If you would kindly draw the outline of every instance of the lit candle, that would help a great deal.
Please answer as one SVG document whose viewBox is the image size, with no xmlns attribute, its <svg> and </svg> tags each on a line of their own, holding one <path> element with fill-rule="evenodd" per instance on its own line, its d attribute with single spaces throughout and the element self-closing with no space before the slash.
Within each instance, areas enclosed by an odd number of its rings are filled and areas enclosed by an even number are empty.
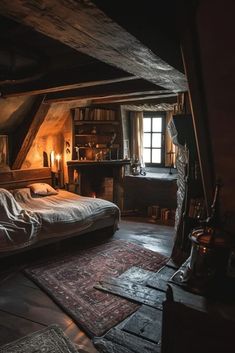
<svg viewBox="0 0 235 353">
<path fill-rule="evenodd" d="M 61 155 L 57 154 L 56 156 L 57 166 L 57 171 L 60 171 L 62 169 L 60 167 Z"/>
<path fill-rule="evenodd" d="M 53 151 L 51 151 L 50 156 L 50 163 L 51 171 L 54 172 L 55 172 L 55 152 Z"/>
</svg>

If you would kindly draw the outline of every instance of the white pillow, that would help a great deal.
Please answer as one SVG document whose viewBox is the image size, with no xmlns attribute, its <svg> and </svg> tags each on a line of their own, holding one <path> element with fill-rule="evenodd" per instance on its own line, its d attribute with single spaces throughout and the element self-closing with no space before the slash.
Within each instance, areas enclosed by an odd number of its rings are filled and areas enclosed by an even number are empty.
<svg viewBox="0 0 235 353">
<path fill-rule="evenodd" d="M 45 196 L 52 195 L 56 195 L 59 193 L 53 187 L 46 183 L 34 183 L 27 186 L 28 187 L 29 187 L 32 192 L 33 193 L 37 195 Z"/>
</svg>

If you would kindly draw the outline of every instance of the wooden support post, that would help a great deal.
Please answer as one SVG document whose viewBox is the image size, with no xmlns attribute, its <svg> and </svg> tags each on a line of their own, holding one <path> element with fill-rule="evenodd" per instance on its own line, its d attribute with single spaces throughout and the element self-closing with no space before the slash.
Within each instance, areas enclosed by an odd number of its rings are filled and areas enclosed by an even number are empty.
<svg viewBox="0 0 235 353">
<path fill-rule="evenodd" d="M 30 112 L 27 116 L 22 123 L 20 129 L 19 126 L 13 134 L 12 139 L 13 148 L 12 148 L 14 155 L 13 154 L 11 169 L 20 169 L 35 138 L 40 127 L 43 122 L 48 111 L 50 106 L 49 104 L 43 104 L 44 97 L 43 95 L 37 97 Z"/>
<path fill-rule="evenodd" d="M 213 190 L 215 183 L 214 179 L 213 162 L 211 147 L 210 136 L 207 124 L 207 115 L 206 104 L 202 80 L 202 76 L 199 59 L 199 49 L 197 43 L 195 30 L 191 28 L 184 31 L 184 36 L 182 42 L 182 52 L 185 70 L 188 81 L 189 89 L 189 96 L 193 120 L 198 153 L 203 186 L 206 206 L 207 215 L 209 216 L 210 210 L 209 210 L 213 197 Z"/>
</svg>

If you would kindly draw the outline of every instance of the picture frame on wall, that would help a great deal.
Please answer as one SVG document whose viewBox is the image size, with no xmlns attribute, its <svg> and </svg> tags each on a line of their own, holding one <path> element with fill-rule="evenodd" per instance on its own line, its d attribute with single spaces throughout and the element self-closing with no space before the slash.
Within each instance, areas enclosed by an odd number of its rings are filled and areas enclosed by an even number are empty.
<svg viewBox="0 0 235 353">
<path fill-rule="evenodd" d="M 8 142 L 8 136 L 6 135 L 0 135 L 0 169 L 1 169 L 8 166 L 9 162 Z"/>
</svg>

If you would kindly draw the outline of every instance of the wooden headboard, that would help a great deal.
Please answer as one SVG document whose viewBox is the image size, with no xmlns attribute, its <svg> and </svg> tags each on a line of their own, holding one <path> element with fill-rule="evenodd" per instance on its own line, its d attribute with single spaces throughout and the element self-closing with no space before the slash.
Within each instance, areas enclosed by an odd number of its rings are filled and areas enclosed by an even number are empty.
<svg viewBox="0 0 235 353">
<path fill-rule="evenodd" d="M 42 168 L 34 169 L 27 169 L 13 170 L 0 172 L 0 188 L 4 188 L 9 190 L 12 189 L 20 188 L 25 187 L 29 184 L 31 183 L 42 182 L 52 185 L 52 180 L 51 169 L 46 167 Z"/>
</svg>

